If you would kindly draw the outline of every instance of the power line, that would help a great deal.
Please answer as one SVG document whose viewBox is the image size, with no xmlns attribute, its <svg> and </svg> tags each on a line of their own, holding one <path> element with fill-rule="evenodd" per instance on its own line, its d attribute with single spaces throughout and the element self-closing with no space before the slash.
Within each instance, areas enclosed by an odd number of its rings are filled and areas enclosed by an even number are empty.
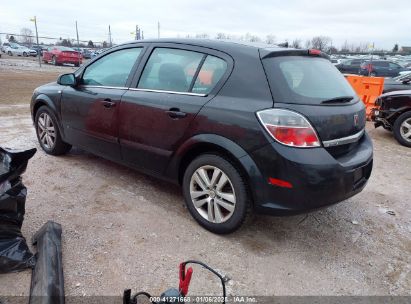
<svg viewBox="0 0 411 304">
<path fill-rule="evenodd" d="M 27 37 L 34 38 L 37 36 L 33 35 L 24 35 L 12 33 L 4 32 L 0 32 L 0 35 L 5 35 L 21 37 Z M 52 40 L 61 40 L 61 37 L 55 38 L 57 37 L 40 36 L 38 36 L 38 38 Z M 90 40 L 79 40 L 77 41 L 86 43 Z M 96 41 L 96 43 L 103 43 L 103 41 Z"/>
</svg>

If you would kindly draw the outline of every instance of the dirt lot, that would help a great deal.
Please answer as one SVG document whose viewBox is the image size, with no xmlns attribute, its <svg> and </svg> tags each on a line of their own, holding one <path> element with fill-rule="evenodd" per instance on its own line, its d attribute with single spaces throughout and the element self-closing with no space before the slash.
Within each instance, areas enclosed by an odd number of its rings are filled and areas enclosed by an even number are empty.
<svg viewBox="0 0 411 304">
<path fill-rule="evenodd" d="M 411 223 L 410 188 L 411 150 L 397 144 L 390 133 L 380 129 L 375 130 L 371 124 L 367 127 L 373 139 L 375 150 L 374 170 L 370 182 L 362 193 L 336 206 L 310 214 L 284 218 L 258 216 L 247 226 L 230 236 L 217 236 L 206 231 L 196 224 L 184 207 L 182 195 L 177 187 L 159 181 L 77 149 L 62 157 L 51 157 L 39 150 L 29 165 L 23 179 L 29 190 L 23 232 L 28 239 L 48 220 L 58 221 L 63 227 L 63 253 L 66 295 L 120 295 L 125 287 L 156 293 L 178 284 L 177 264 L 183 260 L 199 259 L 215 267 L 231 278 L 228 288 L 229 294 L 256 295 L 411 295 Z M 58 74 L 74 68 L 46 66 L 39 70 L 32 61 L 0 59 L 0 144 L 12 147 L 38 147 L 29 115 L 28 105 L 31 93 L 37 85 L 54 80 Z M 19 274 L 0 275 L 0 295 L 25 295 L 29 294 L 30 270 Z M 208 285 L 194 279 L 193 293 L 207 292 Z"/>
</svg>

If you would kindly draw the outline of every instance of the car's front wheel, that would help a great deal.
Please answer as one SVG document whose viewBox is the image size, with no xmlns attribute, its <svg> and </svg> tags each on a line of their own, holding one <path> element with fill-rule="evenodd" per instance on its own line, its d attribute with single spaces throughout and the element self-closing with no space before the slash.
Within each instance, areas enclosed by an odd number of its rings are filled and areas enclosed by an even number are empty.
<svg viewBox="0 0 411 304">
<path fill-rule="evenodd" d="M 183 178 L 183 192 L 186 204 L 191 214 L 198 223 L 209 231 L 220 234 L 225 234 L 230 233 L 236 230 L 241 226 L 245 219 L 249 208 L 249 201 L 246 184 L 244 178 L 234 164 L 227 159 L 221 156 L 213 154 L 205 154 L 196 158 L 188 165 Z"/>
<path fill-rule="evenodd" d="M 58 63 L 56 57 L 57 56 L 52 56 L 52 64 L 56 66 L 58 65 Z"/>
<path fill-rule="evenodd" d="M 403 146 L 411 147 L 411 111 L 402 114 L 396 119 L 393 128 L 394 136 L 400 144 L 405 145 Z"/>
<path fill-rule="evenodd" d="M 67 153 L 71 149 L 71 145 L 68 144 L 63 141 L 57 124 L 57 120 L 55 116 L 50 109 L 46 106 L 41 106 L 38 110 L 35 117 L 35 126 L 37 137 L 41 147 L 47 154 L 56 155 L 61 155 Z"/>
</svg>

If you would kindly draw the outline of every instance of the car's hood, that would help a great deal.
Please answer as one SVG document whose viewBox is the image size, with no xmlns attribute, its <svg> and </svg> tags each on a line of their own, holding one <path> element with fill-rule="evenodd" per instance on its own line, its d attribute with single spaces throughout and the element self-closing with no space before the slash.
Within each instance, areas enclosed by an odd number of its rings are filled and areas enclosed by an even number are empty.
<svg viewBox="0 0 411 304">
<path fill-rule="evenodd" d="M 385 78 L 384 81 L 384 85 L 388 84 L 389 85 L 398 85 L 402 83 L 391 78 Z"/>
<path fill-rule="evenodd" d="M 35 93 L 40 94 L 46 93 L 50 91 L 51 90 L 55 90 L 57 86 L 61 86 L 58 84 L 57 85 L 57 81 L 55 81 L 53 82 L 47 83 L 40 86 L 35 89 Z"/>
<path fill-rule="evenodd" d="M 386 93 L 381 95 L 380 97 L 397 96 L 410 95 L 411 97 L 411 90 L 400 90 L 398 91 L 394 91 Z"/>
</svg>

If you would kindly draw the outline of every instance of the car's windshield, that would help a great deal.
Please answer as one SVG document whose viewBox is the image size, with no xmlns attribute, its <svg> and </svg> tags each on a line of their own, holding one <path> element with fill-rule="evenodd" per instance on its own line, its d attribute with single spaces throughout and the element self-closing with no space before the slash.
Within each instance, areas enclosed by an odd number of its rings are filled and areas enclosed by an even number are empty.
<svg viewBox="0 0 411 304">
<path fill-rule="evenodd" d="M 60 46 L 56 48 L 60 50 L 63 51 L 76 51 L 74 49 L 69 47 Z"/>
<path fill-rule="evenodd" d="M 262 60 L 268 77 L 274 100 L 278 102 L 304 104 L 320 104 L 326 100 L 349 96 L 355 97 L 356 95 L 352 88 L 341 73 L 331 64 L 329 60 L 323 58 L 304 56 L 282 56 Z"/>
<path fill-rule="evenodd" d="M 406 79 L 410 79 L 411 77 L 411 72 L 408 73 L 404 74 L 403 74 L 393 78 L 396 81 L 402 81 Z"/>
</svg>

